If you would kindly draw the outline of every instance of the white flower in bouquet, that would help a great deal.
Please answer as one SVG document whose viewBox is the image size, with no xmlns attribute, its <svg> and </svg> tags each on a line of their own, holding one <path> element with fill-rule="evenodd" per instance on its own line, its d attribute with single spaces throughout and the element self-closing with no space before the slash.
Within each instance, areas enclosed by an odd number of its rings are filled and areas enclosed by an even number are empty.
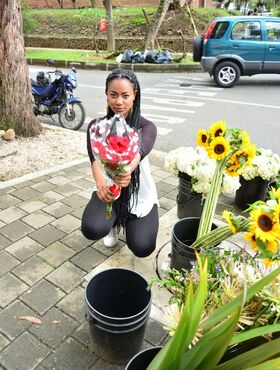
<svg viewBox="0 0 280 370">
<path fill-rule="evenodd" d="M 264 180 L 268 180 L 275 179 L 280 176 L 280 157 L 278 154 L 274 153 L 269 149 L 260 148 L 257 151 L 255 156 L 250 165 L 245 167 L 242 173 L 242 177 L 246 180 L 251 180 L 259 176 Z"/>
<path fill-rule="evenodd" d="M 221 187 L 221 192 L 224 193 L 234 193 L 238 190 L 241 185 L 239 180 L 239 176 L 235 176 L 235 177 L 225 174 L 223 178 L 223 181 Z"/>
</svg>

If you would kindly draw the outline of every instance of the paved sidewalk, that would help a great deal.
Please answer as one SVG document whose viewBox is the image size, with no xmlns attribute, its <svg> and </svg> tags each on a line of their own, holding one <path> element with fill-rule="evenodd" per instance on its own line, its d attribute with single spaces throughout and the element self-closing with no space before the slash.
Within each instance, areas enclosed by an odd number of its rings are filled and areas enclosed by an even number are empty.
<svg viewBox="0 0 280 370">
<path fill-rule="evenodd" d="M 80 221 L 83 210 L 89 199 L 94 187 L 88 160 L 73 165 L 46 172 L 42 175 L 33 175 L 4 184 L 0 184 L 0 363 L 0 370 L 44 370 L 97 370 L 124 369 L 124 365 L 109 365 L 89 351 L 89 332 L 88 323 L 84 317 L 84 287 L 91 276 L 99 270 L 115 266 L 134 269 L 139 272 L 147 279 L 155 275 L 156 253 L 145 259 L 135 258 L 122 241 L 113 249 L 104 248 L 101 241 L 93 242 L 84 238 L 80 231 Z M 156 182 L 160 203 L 160 228 L 157 244 L 157 251 L 164 249 L 167 257 L 170 248 L 170 236 L 173 225 L 176 221 L 176 200 L 178 179 L 165 170 L 163 165 L 165 153 L 154 150 L 150 156 L 153 175 Z M 167 303 L 168 295 L 156 289 L 152 290 L 153 298 L 153 306 L 146 332 L 144 347 L 161 345 L 167 336 L 160 323 L 162 306 Z M 225 206 L 233 207 L 233 198 L 221 197 L 216 217 Z M 19 319 L 22 316 L 33 316 L 41 319 L 41 325 Z"/>
</svg>

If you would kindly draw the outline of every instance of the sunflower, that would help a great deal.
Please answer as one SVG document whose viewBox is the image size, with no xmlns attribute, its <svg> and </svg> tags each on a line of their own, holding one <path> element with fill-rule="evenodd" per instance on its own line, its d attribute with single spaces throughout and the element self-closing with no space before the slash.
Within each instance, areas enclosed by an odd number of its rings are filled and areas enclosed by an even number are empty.
<svg viewBox="0 0 280 370">
<path fill-rule="evenodd" d="M 257 238 L 264 242 L 278 240 L 280 237 L 280 230 L 279 225 L 273 222 L 273 217 L 270 213 L 265 211 L 261 208 L 256 208 L 250 212 L 250 215 L 252 219 L 256 238 Z"/>
<path fill-rule="evenodd" d="M 270 198 L 278 201 L 279 203 L 280 201 L 280 188 L 277 189 L 273 187 L 270 192 Z"/>
<path fill-rule="evenodd" d="M 273 221 L 280 226 L 280 204 L 278 203 L 273 209 Z"/>
<path fill-rule="evenodd" d="M 245 130 L 241 131 L 242 146 L 247 147 L 245 146 L 250 146 L 251 144 L 250 138 L 248 132 Z"/>
<path fill-rule="evenodd" d="M 215 139 L 211 141 L 210 145 L 208 146 L 207 150 L 209 157 L 213 159 L 220 160 L 222 159 L 229 153 L 230 149 L 230 145 L 227 140 L 223 137 L 216 137 Z"/>
<path fill-rule="evenodd" d="M 233 177 L 235 176 L 239 176 L 239 174 L 238 170 L 240 169 L 240 165 L 238 164 L 233 164 L 231 165 L 227 167 L 226 166 L 225 172 L 229 175 Z"/>
<path fill-rule="evenodd" d="M 222 214 L 222 218 L 227 222 L 233 234 L 236 234 L 237 230 L 238 231 L 234 223 L 234 218 L 231 212 L 226 210 L 224 210 Z"/>
<path fill-rule="evenodd" d="M 209 131 L 210 137 L 214 139 L 215 138 L 220 136 L 224 136 L 226 129 L 226 123 L 223 121 L 218 121 L 216 122 L 210 126 Z"/>
<path fill-rule="evenodd" d="M 257 246 L 256 239 L 254 231 L 251 231 L 246 234 L 245 233 L 244 239 L 249 241 L 251 248 L 255 251 L 259 251 L 258 247 Z"/>
<path fill-rule="evenodd" d="M 199 146 L 206 147 L 208 146 L 208 143 L 209 135 L 207 131 L 202 129 L 197 132 L 197 142 Z"/>
<path fill-rule="evenodd" d="M 267 250 L 273 253 L 275 253 L 278 249 L 278 242 L 274 240 L 274 241 L 267 242 L 266 245 Z"/>
</svg>

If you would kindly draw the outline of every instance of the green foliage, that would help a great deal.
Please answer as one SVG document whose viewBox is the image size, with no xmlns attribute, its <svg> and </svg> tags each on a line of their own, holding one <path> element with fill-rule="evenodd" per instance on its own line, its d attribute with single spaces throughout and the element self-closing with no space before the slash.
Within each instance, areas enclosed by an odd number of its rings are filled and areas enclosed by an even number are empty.
<svg viewBox="0 0 280 370">
<path fill-rule="evenodd" d="M 280 7 L 276 7 L 278 8 L 275 8 L 273 12 L 273 16 L 280 17 Z"/>
<path fill-rule="evenodd" d="M 213 18 L 221 16 L 236 15 L 240 15 L 241 13 L 240 11 L 234 10 L 229 11 L 225 9 L 211 8 L 213 7 L 206 8 L 202 8 L 198 7 L 192 9 L 192 13 L 193 15 L 199 22 L 203 22 L 206 26 Z"/>
</svg>

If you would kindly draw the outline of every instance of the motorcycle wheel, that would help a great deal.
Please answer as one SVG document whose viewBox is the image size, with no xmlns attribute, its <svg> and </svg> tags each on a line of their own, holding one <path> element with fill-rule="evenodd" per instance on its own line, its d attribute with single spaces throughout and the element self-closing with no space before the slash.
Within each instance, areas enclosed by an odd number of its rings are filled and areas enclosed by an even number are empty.
<svg viewBox="0 0 280 370">
<path fill-rule="evenodd" d="M 58 114 L 59 118 L 59 122 L 62 127 L 68 129 L 74 130 L 78 130 L 84 123 L 85 119 L 85 110 L 82 104 L 83 103 L 74 102 L 70 103 L 69 102 L 70 110 L 70 114 L 68 114 L 66 107 L 66 105 L 62 108 Z"/>
</svg>

